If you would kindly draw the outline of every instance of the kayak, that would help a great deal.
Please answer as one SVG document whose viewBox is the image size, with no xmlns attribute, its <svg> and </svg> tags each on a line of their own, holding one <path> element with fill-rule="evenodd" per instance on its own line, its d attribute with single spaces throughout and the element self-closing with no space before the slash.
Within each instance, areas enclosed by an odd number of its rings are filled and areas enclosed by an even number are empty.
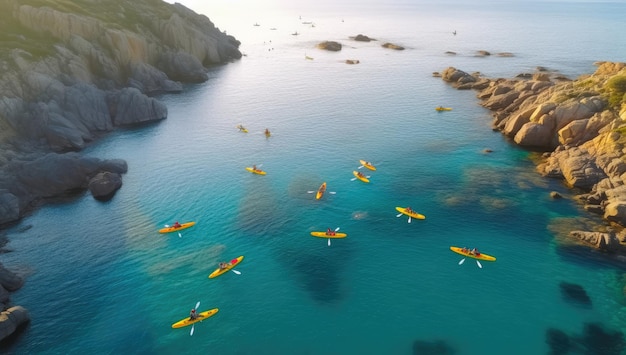
<svg viewBox="0 0 626 355">
<path fill-rule="evenodd" d="M 180 227 L 174 227 L 172 226 L 160 229 L 159 228 L 159 233 L 168 233 L 182 230 L 190 227 L 194 225 L 195 225 L 196 222 L 185 222 L 187 223 L 182 223 Z"/>
<path fill-rule="evenodd" d="M 406 208 L 400 207 L 396 207 L 396 210 L 408 216 L 418 219 L 425 219 L 425 216 L 416 212 L 408 212 L 407 213 Z"/>
<path fill-rule="evenodd" d="M 342 238 L 344 238 L 348 235 L 345 233 L 337 233 L 337 232 L 333 235 L 328 235 L 327 232 L 317 232 L 313 231 L 315 232 L 311 232 L 311 235 L 316 237 L 325 238 L 333 238 L 337 239 Z"/>
<path fill-rule="evenodd" d="M 263 133 L 265 134 L 266 138 L 268 138 L 272 135 L 270 134 L 272 133 L 268 132 Z"/>
<path fill-rule="evenodd" d="M 358 179 L 366 183 L 369 183 L 369 179 L 364 176 L 359 176 L 359 172 L 355 171 L 353 171 L 353 175 Z"/>
<path fill-rule="evenodd" d="M 436 107 L 435 110 L 440 111 L 451 111 L 452 109 L 453 108 L 445 107 Z"/>
<path fill-rule="evenodd" d="M 469 250 L 467 251 L 463 251 L 463 248 L 452 246 L 449 249 L 456 253 L 463 255 L 463 256 L 481 260 L 488 261 L 495 261 L 496 259 L 495 257 L 485 254 L 479 252 L 476 254 L 471 254 Z"/>
<path fill-rule="evenodd" d="M 239 125 L 235 127 L 238 128 L 240 132 L 247 133 L 248 133 L 248 130 L 244 127 L 242 125 Z"/>
<path fill-rule="evenodd" d="M 237 265 L 243 260 L 244 256 L 239 256 L 239 257 L 230 261 L 228 266 L 226 268 L 222 269 L 218 268 L 207 277 L 211 278 L 214 278 L 223 274 L 229 271 Z"/>
<path fill-rule="evenodd" d="M 319 200 L 323 195 L 326 189 L 326 182 L 324 182 L 320 187 L 317 192 L 316 197 L 317 200 Z"/>
<path fill-rule="evenodd" d="M 364 160 L 360 160 L 361 165 L 362 165 L 368 169 L 374 171 L 376 171 L 376 168 L 370 163 Z"/>
<path fill-rule="evenodd" d="M 198 314 L 198 318 L 191 320 L 190 317 L 186 317 L 186 318 L 172 324 L 172 328 L 179 328 L 191 325 L 195 323 L 200 322 L 216 314 L 219 310 L 218 308 L 215 308 L 210 310 L 202 312 Z"/>
<path fill-rule="evenodd" d="M 245 169 L 250 172 L 256 174 L 262 175 L 266 175 L 266 172 L 259 169 L 254 169 L 250 167 L 246 167 Z"/>
</svg>

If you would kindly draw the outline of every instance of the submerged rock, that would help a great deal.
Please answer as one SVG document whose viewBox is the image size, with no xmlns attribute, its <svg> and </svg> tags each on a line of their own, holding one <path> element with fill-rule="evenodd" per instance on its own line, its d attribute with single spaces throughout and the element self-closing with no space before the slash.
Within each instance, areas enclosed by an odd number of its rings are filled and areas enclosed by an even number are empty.
<svg viewBox="0 0 626 355">
<path fill-rule="evenodd" d="M 572 348 L 572 343 L 569 336 L 564 332 L 558 329 L 551 328 L 546 331 L 546 342 L 550 348 L 550 355 L 564 355 L 569 354 Z"/>
<path fill-rule="evenodd" d="M 413 354 L 418 355 L 454 355 L 458 351 L 442 340 L 425 341 L 423 340 L 416 340 L 413 344 Z"/>
<path fill-rule="evenodd" d="M 562 282 L 559 284 L 563 298 L 567 301 L 570 302 L 587 307 L 592 307 L 592 302 L 590 298 L 587 294 L 583 287 L 579 285 L 566 282 Z"/>
</svg>

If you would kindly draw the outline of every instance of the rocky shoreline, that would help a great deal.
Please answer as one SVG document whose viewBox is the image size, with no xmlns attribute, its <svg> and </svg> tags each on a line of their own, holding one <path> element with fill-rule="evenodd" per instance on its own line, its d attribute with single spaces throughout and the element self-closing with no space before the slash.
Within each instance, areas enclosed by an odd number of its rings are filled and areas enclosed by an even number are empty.
<svg viewBox="0 0 626 355">
<path fill-rule="evenodd" d="M 14 224 L 34 209 L 50 200 L 72 196 L 87 190 L 98 200 L 109 200 L 122 185 L 122 176 L 128 169 L 126 162 L 120 159 L 103 160 L 81 155 L 80 151 L 98 138 L 119 127 L 139 125 L 167 119 L 167 107 L 151 95 L 162 93 L 175 93 L 183 91 L 183 83 L 198 83 L 208 80 L 207 68 L 241 58 L 238 40 L 220 30 L 204 15 L 199 15 L 182 5 L 150 0 L 123 2 L 76 0 L 69 6 L 62 0 L 39 1 L 5 0 L 0 5 L 0 68 L 3 74 L 0 80 L 0 229 Z M 24 279 L 0 265 L 0 300 L 2 307 L 0 318 L 0 340 L 4 339 L 29 321 L 28 310 L 11 304 L 10 293 L 22 287 Z M 3 247 L 7 237 L 1 235 Z"/>
<path fill-rule="evenodd" d="M 481 105 L 493 112 L 493 129 L 499 131 L 519 146 L 543 153 L 536 166 L 538 173 L 545 177 L 560 179 L 577 193 L 576 198 L 588 212 L 601 216 L 605 224 L 590 230 L 573 230 L 568 233 L 570 237 L 585 244 L 609 253 L 626 254 L 626 98 L 621 90 L 626 90 L 616 83 L 626 83 L 626 63 L 616 62 L 598 62 L 595 73 L 571 80 L 559 75 L 549 73 L 542 67 L 534 73 L 519 74 L 515 79 L 485 78 L 479 73 L 470 74 L 452 67 L 433 74 L 461 90 L 476 90 Z"/>
</svg>

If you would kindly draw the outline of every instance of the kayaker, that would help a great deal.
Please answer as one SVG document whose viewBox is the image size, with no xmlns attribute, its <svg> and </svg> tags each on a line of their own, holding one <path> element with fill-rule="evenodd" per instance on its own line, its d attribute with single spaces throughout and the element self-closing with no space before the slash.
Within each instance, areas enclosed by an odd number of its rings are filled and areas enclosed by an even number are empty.
<svg viewBox="0 0 626 355">
<path fill-rule="evenodd" d="M 226 269 L 228 267 L 228 263 L 224 262 L 220 262 L 219 264 L 219 268 L 223 270 L 224 269 Z"/>
<path fill-rule="evenodd" d="M 177 220 L 173 225 L 174 228 L 180 228 L 181 226 L 181 225 Z"/>
<path fill-rule="evenodd" d="M 473 248 L 470 252 L 470 254 L 474 255 L 478 255 L 480 254 L 476 248 Z"/>
<path fill-rule="evenodd" d="M 469 253 L 469 249 L 467 247 L 463 247 L 462 250 L 462 252 L 467 253 Z"/>
<path fill-rule="evenodd" d="M 336 234 L 335 233 L 331 228 L 327 228 L 326 235 L 332 236 Z"/>
<path fill-rule="evenodd" d="M 194 320 L 198 318 L 198 316 L 195 309 L 192 309 L 190 312 L 190 320 Z"/>
<path fill-rule="evenodd" d="M 411 207 L 409 206 L 407 206 L 405 210 L 407 213 L 413 213 L 413 211 Z"/>
<path fill-rule="evenodd" d="M 265 131 L 265 135 L 268 136 L 270 135 L 270 132 L 268 128 L 266 128 Z"/>
<path fill-rule="evenodd" d="M 255 166 L 254 164 L 252 169 L 255 171 L 258 171 L 257 166 L 256 168 L 256 164 Z"/>
</svg>

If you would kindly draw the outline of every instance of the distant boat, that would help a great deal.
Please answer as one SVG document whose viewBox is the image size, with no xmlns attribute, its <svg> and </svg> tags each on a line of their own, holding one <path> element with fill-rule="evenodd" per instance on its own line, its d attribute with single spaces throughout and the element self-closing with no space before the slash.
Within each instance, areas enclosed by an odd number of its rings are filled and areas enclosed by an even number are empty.
<svg viewBox="0 0 626 355">
<path fill-rule="evenodd" d="M 292 35 L 296 36 L 300 34 L 296 31 L 297 32 L 292 33 Z"/>
<path fill-rule="evenodd" d="M 313 60 L 314 58 L 309 56 L 305 54 L 305 59 L 309 60 Z"/>
<path fill-rule="evenodd" d="M 260 24 L 256 23 L 252 26 L 260 26 Z"/>
<path fill-rule="evenodd" d="M 271 30 L 278 30 L 274 27 L 273 27 L 271 28 L 269 29 Z"/>
</svg>

